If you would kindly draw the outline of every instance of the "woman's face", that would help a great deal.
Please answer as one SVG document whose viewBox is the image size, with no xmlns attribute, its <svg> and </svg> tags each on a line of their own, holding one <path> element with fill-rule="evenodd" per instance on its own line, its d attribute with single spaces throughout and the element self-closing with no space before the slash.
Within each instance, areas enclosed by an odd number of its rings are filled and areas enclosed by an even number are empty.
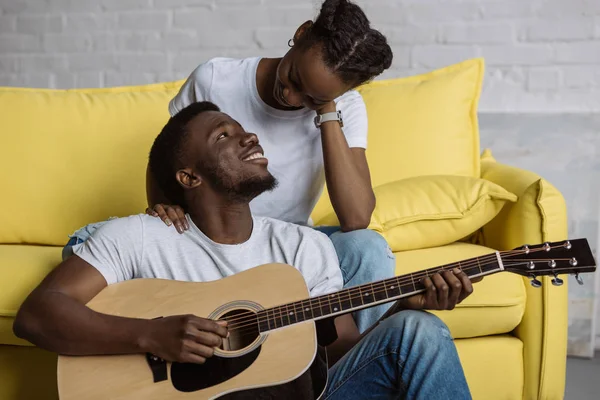
<svg viewBox="0 0 600 400">
<path fill-rule="evenodd" d="M 298 48 L 294 47 L 285 55 L 278 66 L 273 95 L 276 101 L 284 107 L 306 107 L 314 110 L 319 109 L 352 88 L 344 83 L 332 72 L 327 68 L 322 59 L 320 46 L 317 45 L 307 49 Z"/>
</svg>

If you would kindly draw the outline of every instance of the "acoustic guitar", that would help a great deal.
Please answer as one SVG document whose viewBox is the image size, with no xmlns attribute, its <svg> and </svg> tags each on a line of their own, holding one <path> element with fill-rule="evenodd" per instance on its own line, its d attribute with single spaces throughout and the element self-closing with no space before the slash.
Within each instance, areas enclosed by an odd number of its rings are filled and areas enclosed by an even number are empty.
<svg viewBox="0 0 600 400">
<path fill-rule="evenodd" d="M 574 274 L 579 284 L 583 283 L 578 274 L 595 271 L 595 262 L 586 238 L 521 247 L 507 251 L 502 251 L 380 281 L 374 282 L 311 298 L 302 275 L 292 266 L 281 264 L 263 265 L 217 281 L 200 283 L 155 279 L 136 279 L 108 286 L 90 301 L 88 306 L 99 312 L 127 317 L 152 319 L 172 315 L 190 314 L 216 320 L 227 320 L 230 336 L 205 364 L 168 363 L 150 354 L 98 356 L 60 356 L 58 363 L 58 389 L 62 400 L 101 399 L 162 399 L 267 398 L 319 398 L 325 388 L 327 377 L 326 361 L 322 351 L 318 351 L 315 321 L 321 320 L 416 294 L 425 290 L 421 282 L 424 277 L 449 269 L 460 268 L 471 278 L 503 272 L 510 272 L 529 277 L 534 288 L 541 286 L 540 276 L 552 276 L 552 285 L 563 285 L 560 274 Z M 304 383 L 309 382 L 310 389 L 306 391 Z"/>
</svg>

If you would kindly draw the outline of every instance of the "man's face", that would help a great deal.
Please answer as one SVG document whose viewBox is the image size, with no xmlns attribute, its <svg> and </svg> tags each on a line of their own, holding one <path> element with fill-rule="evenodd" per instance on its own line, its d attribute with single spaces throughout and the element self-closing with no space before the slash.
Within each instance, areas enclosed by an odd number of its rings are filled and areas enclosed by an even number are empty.
<svg viewBox="0 0 600 400">
<path fill-rule="evenodd" d="M 268 161 L 264 156 L 264 152 L 255 134 L 247 133 L 239 123 L 223 112 L 207 111 L 196 116 L 188 125 L 189 133 L 186 153 L 187 161 L 203 179 L 204 184 L 207 184 L 216 191 L 233 197 L 238 200 L 250 200 L 258 195 L 275 187 L 276 183 L 275 179 L 267 169 Z"/>
</svg>

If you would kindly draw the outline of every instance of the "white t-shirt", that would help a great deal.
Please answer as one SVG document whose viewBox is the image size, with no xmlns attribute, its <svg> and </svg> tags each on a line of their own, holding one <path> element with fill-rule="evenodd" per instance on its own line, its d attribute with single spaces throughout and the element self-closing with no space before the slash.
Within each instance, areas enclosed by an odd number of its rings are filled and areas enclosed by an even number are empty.
<svg viewBox="0 0 600 400">
<path fill-rule="evenodd" d="M 97 269 L 109 284 L 137 278 L 156 278 L 197 282 L 214 281 L 267 263 L 283 263 L 291 265 L 298 269 L 304 277 L 311 296 L 316 296 L 340 290 L 343 284 L 338 258 L 332 243 L 327 236 L 311 228 L 263 217 L 255 217 L 251 237 L 244 243 L 233 245 L 215 243 L 199 230 L 188 215 L 190 229 L 180 234 L 157 218 L 141 214 L 128 217 L 111 220 L 94 232 L 86 242 L 73 246 L 74 253 Z"/>
<path fill-rule="evenodd" d="M 256 84 L 256 72 L 260 58 L 236 59 L 216 58 L 198 66 L 185 83 L 178 94 L 169 104 L 169 112 L 173 115 L 194 102 L 209 101 L 214 103 L 243 126 L 246 131 L 257 134 L 266 156 L 269 160 L 269 169 L 280 184 L 274 191 L 263 193 L 250 203 L 253 215 L 270 217 L 299 224 L 310 224 L 309 217 L 323 190 L 325 180 L 320 128 L 316 128 L 314 124 L 315 111 L 306 108 L 294 111 L 285 111 L 276 109 L 266 104 L 259 96 Z M 337 104 L 337 109 L 342 111 L 344 122 L 343 132 L 350 147 L 367 148 L 367 116 L 365 104 L 361 96 L 357 91 L 351 90 L 335 100 Z"/>
</svg>

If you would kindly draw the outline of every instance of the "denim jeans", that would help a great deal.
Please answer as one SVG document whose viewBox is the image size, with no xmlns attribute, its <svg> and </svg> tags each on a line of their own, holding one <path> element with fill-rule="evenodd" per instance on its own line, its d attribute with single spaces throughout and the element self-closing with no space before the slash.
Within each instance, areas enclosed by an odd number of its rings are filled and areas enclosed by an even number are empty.
<svg viewBox="0 0 600 400">
<path fill-rule="evenodd" d="M 344 288 L 394 277 L 395 273 L 395 257 L 385 239 L 375 231 L 366 229 L 347 232 L 342 232 L 339 227 L 327 227 L 314 228 L 328 235 L 334 246 L 337 253 L 344 282 Z M 361 334 L 376 322 L 377 322 L 393 303 L 388 303 L 353 312 L 353 317 Z"/>
<path fill-rule="evenodd" d="M 437 317 L 427 312 L 406 310 L 388 317 L 369 333 L 329 370 L 329 380 L 324 399 L 329 400 L 398 399 L 455 400 L 472 399 L 456 349 L 455 345 L 446 325 Z"/>
</svg>

